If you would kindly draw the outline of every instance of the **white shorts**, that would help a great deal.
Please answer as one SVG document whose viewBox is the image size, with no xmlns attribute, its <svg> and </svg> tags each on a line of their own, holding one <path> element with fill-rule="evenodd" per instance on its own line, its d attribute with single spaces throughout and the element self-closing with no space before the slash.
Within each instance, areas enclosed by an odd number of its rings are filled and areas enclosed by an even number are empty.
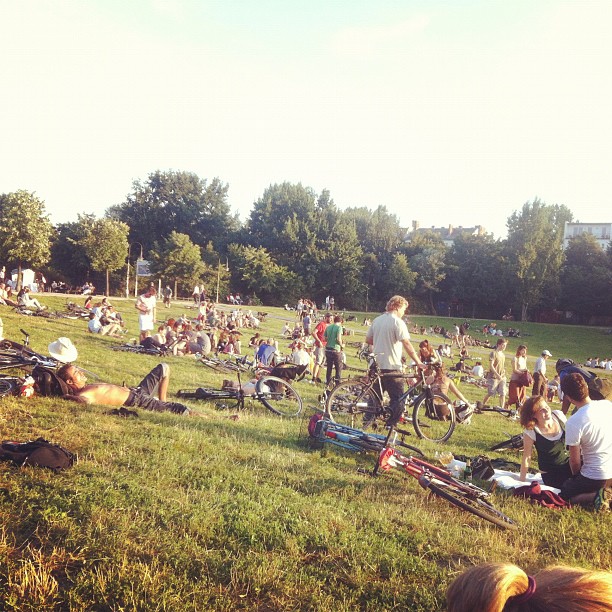
<svg viewBox="0 0 612 612">
<path fill-rule="evenodd" d="M 139 315 L 139 323 L 140 331 L 149 331 L 154 329 L 154 323 L 152 314 L 143 314 L 145 313 Z"/>
</svg>

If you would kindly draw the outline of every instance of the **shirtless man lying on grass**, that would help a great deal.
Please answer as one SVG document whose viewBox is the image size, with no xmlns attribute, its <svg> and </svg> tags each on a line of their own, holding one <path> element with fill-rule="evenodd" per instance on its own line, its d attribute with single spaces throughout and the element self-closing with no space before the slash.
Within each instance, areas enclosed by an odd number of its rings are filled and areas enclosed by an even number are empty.
<svg viewBox="0 0 612 612">
<path fill-rule="evenodd" d="M 183 404 L 166 401 L 169 382 L 169 366 L 162 362 L 147 374 L 137 387 L 130 388 L 107 383 L 95 383 L 87 384 L 87 379 L 83 371 L 73 364 L 66 364 L 58 370 L 57 375 L 64 380 L 70 389 L 70 394 L 62 396 L 64 399 L 81 403 L 118 407 L 122 406 L 131 407 L 140 407 L 148 410 L 159 411 L 168 411 L 182 415 L 197 414 Z"/>
</svg>

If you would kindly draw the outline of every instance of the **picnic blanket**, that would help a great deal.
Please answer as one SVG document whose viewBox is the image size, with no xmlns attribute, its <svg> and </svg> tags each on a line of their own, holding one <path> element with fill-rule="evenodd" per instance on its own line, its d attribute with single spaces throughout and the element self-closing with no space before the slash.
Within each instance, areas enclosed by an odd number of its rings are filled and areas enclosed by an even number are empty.
<svg viewBox="0 0 612 612">
<path fill-rule="evenodd" d="M 509 490 L 514 489 L 514 495 L 523 497 L 530 500 L 533 503 L 547 507 L 557 509 L 569 507 L 569 504 L 559 496 L 560 489 L 548 486 L 543 483 L 541 474 L 527 474 L 526 478 L 526 482 L 519 479 L 519 474 L 514 472 L 503 470 L 495 469 L 494 474 L 488 481 L 495 481 L 498 487 Z M 447 468 L 452 472 L 455 470 L 464 471 L 466 463 L 455 459 Z"/>
</svg>

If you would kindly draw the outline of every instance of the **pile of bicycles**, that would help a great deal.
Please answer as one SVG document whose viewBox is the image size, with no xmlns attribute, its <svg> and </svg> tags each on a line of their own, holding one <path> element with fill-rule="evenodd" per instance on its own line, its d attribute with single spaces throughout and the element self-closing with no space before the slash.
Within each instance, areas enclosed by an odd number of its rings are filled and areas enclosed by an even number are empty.
<svg viewBox="0 0 612 612">
<path fill-rule="evenodd" d="M 401 429 L 390 427 L 386 435 L 366 432 L 339 424 L 317 412 L 310 420 L 308 428 L 310 438 L 324 444 L 329 443 L 344 449 L 360 452 L 373 452 L 378 454 L 374 469 L 370 472 L 360 469 L 359 472 L 375 476 L 396 467 L 417 480 L 419 485 L 434 495 L 443 499 L 458 508 L 505 529 L 517 529 L 518 525 L 515 521 L 493 506 L 490 493 L 471 482 L 458 480 L 447 470 L 426 461 L 419 449 L 406 443 L 401 436 Z M 398 447 L 408 449 L 421 456 L 406 455 L 396 449 Z"/>
</svg>

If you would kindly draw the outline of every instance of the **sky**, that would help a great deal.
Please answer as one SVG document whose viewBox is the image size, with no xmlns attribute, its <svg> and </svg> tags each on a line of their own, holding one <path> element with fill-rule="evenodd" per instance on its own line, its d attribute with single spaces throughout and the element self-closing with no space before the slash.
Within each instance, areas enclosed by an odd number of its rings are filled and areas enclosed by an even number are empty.
<svg viewBox="0 0 612 612">
<path fill-rule="evenodd" d="M 123 202 L 135 182 L 158 170 L 190 171 L 209 181 L 216 177 L 229 185 L 229 205 L 244 220 L 269 185 L 286 181 L 329 192 L 338 208 L 385 206 L 405 226 L 482 226 L 499 238 L 505 237 L 508 216 L 536 197 L 548 204 L 564 204 L 572 210 L 575 221 L 612 222 L 612 2 L 605 0 L 308 0 L 0 0 L 0 194 L 25 188 L 42 199 L 53 223 L 76 220 L 80 212 L 102 216 L 109 206 Z"/>
</svg>

